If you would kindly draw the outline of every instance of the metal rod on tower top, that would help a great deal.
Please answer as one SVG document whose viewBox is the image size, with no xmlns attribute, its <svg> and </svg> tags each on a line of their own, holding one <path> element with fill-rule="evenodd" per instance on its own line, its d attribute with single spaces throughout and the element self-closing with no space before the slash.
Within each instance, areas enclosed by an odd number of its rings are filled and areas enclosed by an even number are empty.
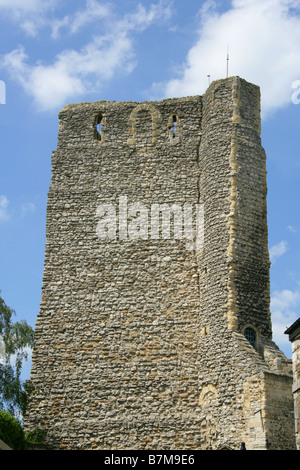
<svg viewBox="0 0 300 470">
<path fill-rule="evenodd" d="M 227 68 L 226 75 L 228 79 L 229 60 L 229 45 L 227 45 Z"/>
</svg>

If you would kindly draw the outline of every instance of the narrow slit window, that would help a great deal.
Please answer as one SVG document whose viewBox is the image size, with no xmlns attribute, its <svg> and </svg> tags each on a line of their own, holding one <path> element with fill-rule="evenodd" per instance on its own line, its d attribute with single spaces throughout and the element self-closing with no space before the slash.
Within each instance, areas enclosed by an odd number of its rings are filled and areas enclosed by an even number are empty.
<svg viewBox="0 0 300 470">
<path fill-rule="evenodd" d="M 104 132 L 103 128 L 104 128 L 103 116 L 100 114 L 96 116 L 95 123 L 95 140 L 102 141 L 103 141 Z"/>
<path fill-rule="evenodd" d="M 169 117 L 167 127 L 167 133 L 169 141 L 172 144 L 176 144 L 180 142 L 182 130 L 182 125 L 179 118 L 177 114 L 170 114 Z"/>
<path fill-rule="evenodd" d="M 179 126 L 177 124 L 177 118 L 174 114 L 173 117 L 172 121 L 173 121 L 172 125 L 170 129 L 171 129 L 173 134 L 173 138 L 177 137 L 176 136 L 176 130 L 180 129 L 179 128 Z"/>
</svg>

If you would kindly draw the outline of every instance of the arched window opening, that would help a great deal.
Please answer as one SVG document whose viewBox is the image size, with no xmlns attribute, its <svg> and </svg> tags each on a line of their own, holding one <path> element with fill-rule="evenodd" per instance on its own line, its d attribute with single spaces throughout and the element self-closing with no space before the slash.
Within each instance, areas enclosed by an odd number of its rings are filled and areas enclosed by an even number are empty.
<svg viewBox="0 0 300 470">
<path fill-rule="evenodd" d="M 102 114 L 98 114 L 95 119 L 95 140 L 102 141 L 104 140 L 104 131 L 103 129 L 105 124 L 104 121 Z"/>
<path fill-rule="evenodd" d="M 180 129 L 179 128 L 179 126 L 177 124 L 177 119 L 176 115 L 173 115 L 172 121 L 172 126 L 170 128 L 172 131 L 172 137 L 175 138 L 176 136 L 176 130 Z"/>
<path fill-rule="evenodd" d="M 256 347 L 256 334 L 255 330 L 249 327 L 247 327 L 244 331 L 244 333 L 245 337 L 254 348 Z"/>
<path fill-rule="evenodd" d="M 171 144 L 175 144 L 179 143 L 182 130 L 182 125 L 178 116 L 172 113 L 169 117 L 167 129 L 168 137 Z"/>
<path fill-rule="evenodd" d="M 160 136 L 161 130 L 159 129 L 161 121 L 161 116 L 158 110 L 152 105 L 144 103 L 138 104 L 131 113 L 129 119 L 129 137 L 127 143 L 130 145 L 135 145 L 138 141 L 143 142 L 148 141 L 151 145 L 156 143 L 157 138 Z"/>
</svg>

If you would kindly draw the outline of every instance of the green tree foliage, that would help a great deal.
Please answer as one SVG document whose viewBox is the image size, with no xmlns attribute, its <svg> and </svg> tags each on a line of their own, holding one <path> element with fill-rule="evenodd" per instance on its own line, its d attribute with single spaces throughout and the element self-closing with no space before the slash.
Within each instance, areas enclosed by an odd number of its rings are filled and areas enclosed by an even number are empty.
<svg viewBox="0 0 300 470">
<path fill-rule="evenodd" d="M 24 320 L 13 323 L 12 318 L 15 313 L 15 311 L 6 305 L 3 299 L 0 296 L 0 338 L 1 342 L 0 349 L 0 410 L 6 411 L 12 415 L 19 418 L 23 416 L 26 410 L 28 391 L 28 387 L 21 379 L 21 374 L 23 362 L 27 360 L 28 354 L 26 348 L 33 348 L 34 336 L 34 331 Z"/>
<path fill-rule="evenodd" d="M 15 418 L 8 413 L 4 411 L 0 411 L 0 439 L 12 449 L 15 450 L 22 450 L 26 449 L 27 445 L 26 437 L 21 425 Z"/>
</svg>

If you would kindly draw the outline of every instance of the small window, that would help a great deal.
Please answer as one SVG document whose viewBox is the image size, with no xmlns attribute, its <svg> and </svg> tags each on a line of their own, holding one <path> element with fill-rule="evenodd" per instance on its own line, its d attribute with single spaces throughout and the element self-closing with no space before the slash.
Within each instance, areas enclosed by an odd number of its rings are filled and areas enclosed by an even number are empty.
<svg viewBox="0 0 300 470">
<path fill-rule="evenodd" d="M 176 131 L 179 130 L 179 126 L 177 124 L 177 119 L 176 115 L 173 115 L 172 121 L 172 126 L 170 128 L 172 132 L 172 138 L 175 138 L 176 136 Z"/>
<path fill-rule="evenodd" d="M 95 118 L 95 140 L 102 141 L 104 140 L 104 131 L 103 129 L 105 124 L 104 121 L 102 114 L 98 114 Z"/>
<path fill-rule="evenodd" d="M 254 329 L 247 327 L 244 332 L 245 337 L 254 348 L 255 348 L 256 344 L 256 333 Z"/>
<path fill-rule="evenodd" d="M 175 144 L 177 144 L 180 140 L 180 138 L 182 130 L 182 125 L 178 116 L 172 113 L 169 117 L 167 129 L 168 129 L 168 136 L 170 143 Z"/>
</svg>

